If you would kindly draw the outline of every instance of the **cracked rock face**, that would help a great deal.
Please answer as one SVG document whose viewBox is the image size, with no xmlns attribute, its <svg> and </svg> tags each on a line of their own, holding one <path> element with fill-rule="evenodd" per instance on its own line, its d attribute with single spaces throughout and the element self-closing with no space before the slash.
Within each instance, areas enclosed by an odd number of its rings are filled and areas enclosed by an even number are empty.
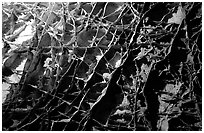
<svg viewBox="0 0 204 133">
<path fill-rule="evenodd" d="M 155 3 L 151 2 L 138 3 L 132 2 L 45 2 L 27 2 L 23 3 L 2 3 L 2 36 L 3 40 L 2 57 L 3 58 L 2 73 L 3 90 L 7 90 L 8 94 L 4 98 L 2 105 L 2 130 L 37 131 L 200 131 L 202 128 L 202 74 L 201 76 L 202 68 L 202 12 L 201 14 L 202 3 L 196 2 Z M 29 35 L 28 39 L 20 43 L 21 37 Z M 29 33 L 26 35 L 26 28 L 29 24 Z M 20 65 L 22 69 L 18 69 Z"/>
</svg>

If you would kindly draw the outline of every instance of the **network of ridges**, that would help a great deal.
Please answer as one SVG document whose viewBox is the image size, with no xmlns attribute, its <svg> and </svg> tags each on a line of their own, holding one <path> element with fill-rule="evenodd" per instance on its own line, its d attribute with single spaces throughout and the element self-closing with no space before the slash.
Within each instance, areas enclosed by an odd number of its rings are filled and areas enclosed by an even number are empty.
<svg viewBox="0 0 204 133">
<path fill-rule="evenodd" d="M 135 22 L 141 18 L 135 9 L 143 5 L 143 10 L 138 12 L 145 13 L 143 18 L 151 15 L 150 11 L 149 7 L 159 8 L 153 4 L 135 5 L 137 4 L 119 3 L 121 10 L 117 10 L 119 4 L 99 3 L 82 3 L 79 5 L 75 3 L 63 5 L 64 9 L 68 8 L 68 12 L 65 11 L 62 21 L 64 26 L 63 33 L 59 36 L 51 32 L 39 33 L 35 34 L 41 40 L 32 46 L 40 49 L 36 55 L 32 65 L 23 83 L 26 89 L 30 87 L 33 93 L 23 100 L 30 102 L 22 105 L 31 105 L 31 110 L 27 110 L 26 115 L 20 123 L 15 127 L 11 126 L 9 130 L 156 130 L 155 122 L 161 122 L 161 125 L 165 125 L 167 121 L 162 121 L 163 118 L 152 120 L 151 115 L 157 113 L 151 101 L 151 94 L 156 95 L 163 92 L 154 88 L 150 91 L 150 87 L 144 84 L 151 79 L 148 78 L 151 69 L 159 65 L 154 63 L 168 62 L 168 59 L 173 62 L 170 57 L 173 53 L 169 54 L 174 48 L 175 37 L 181 33 L 185 25 L 183 21 L 181 25 L 174 24 L 166 25 L 166 23 L 155 26 L 147 26 L 157 23 L 150 19 L 141 26 L 142 22 L 139 23 L 136 32 L 134 28 L 137 24 L 131 24 L 131 22 Z M 41 19 L 40 21 L 46 21 L 46 24 L 42 23 L 43 27 L 42 31 L 49 31 L 50 21 Z M 47 58 L 51 58 L 51 64 L 44 69 L 41 63 L 47 60 Z M 112 15 L 101 9 L 101 7 L 110 8 L 115 7 Z M 196 45 L 193 45 L 191 49 L 195 48 L 197 50 L 192 50 L 194 54 L 201 55 Z M 191 68 L 193 72 L 194 66 L 184 64 L 184 70 Z M 108 27 L 106 23 L 100 23 L 99 26 L 95 24 L 103 21 L 103 19 L 110 22 Z M 180 89 L 178 81 L 175 87 L 168 86 L 164 88 L 173 88 Z M 199 38 L 196 33 L 189 37 Z M 201 66 L 196 63 L 196 69 L 200 70 Z M 36 74 L 41 76 L 32 81 Z M 144 111 L 153 109 L 152 113 Z M 157 127 L 163 130 L 166 128 L 161 126 Z M 88 18 L 80 17 L 88 14 Z M 193 4 L 192 9 L 198 4 Z M 171 71 L 173 76 L 178 76 Z M 148 119 L 153 123 L 147 123 Z M 186 23 L 192 22 L 187 19 Z M 131 20 L 125 21 L 128 17 Z M 60 29 L 55 29 L 60 33 Z M 166 36 L 170 40 L 165 40 Z M 33 71 L 35 67 L 38 71 Z M 196 80 L 195 85 L 199 85 Z M 159 113 L 164 113 L 161 109 Z M 126 123 L 129 127 L 124 127 Z M 35 43 L 36 36 L 33 39 Z M 52 42 L 61 42 L 57 44 Z M 26 97 L 27 93 L 22 95 Z M 76 27 L 76 31 L 72 30 Z M 200 62 L 200 58 L 196 58 Z"/>
</svg>

